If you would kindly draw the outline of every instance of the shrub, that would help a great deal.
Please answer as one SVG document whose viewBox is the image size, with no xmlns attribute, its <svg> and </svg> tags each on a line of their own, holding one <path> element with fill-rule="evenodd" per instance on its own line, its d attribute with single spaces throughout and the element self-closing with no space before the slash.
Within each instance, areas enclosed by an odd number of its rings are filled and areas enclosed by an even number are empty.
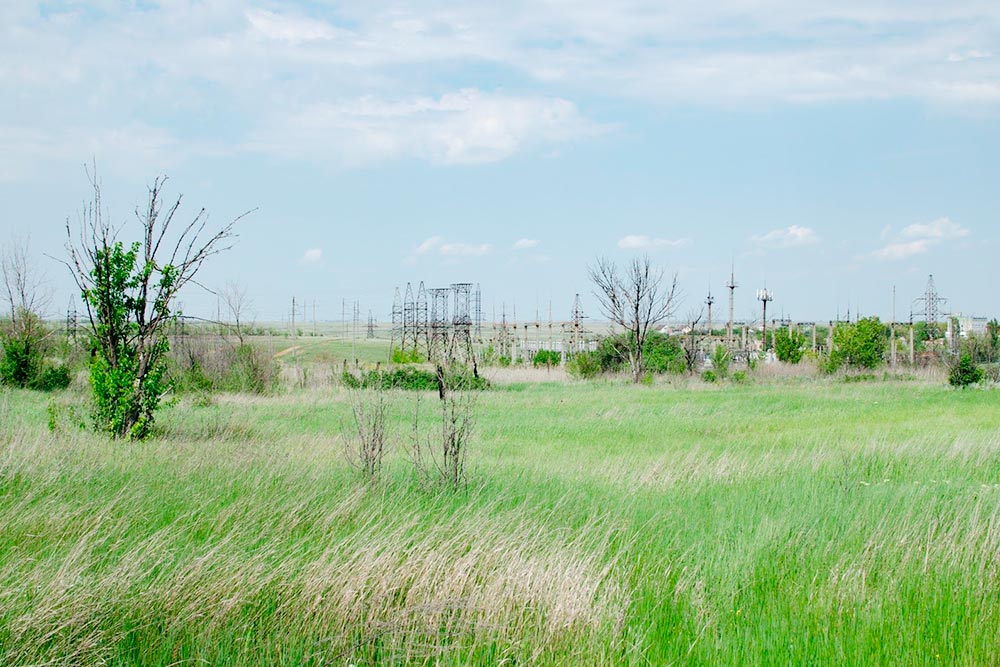
<svg viewBox="0 0 1000 667">
<path fill-rule="evenodd" d="M 437 375 L 434 371 L 417 368 L 413 366 L 402 366 L 387 370 L 372 370 L 357 376 L 346 370 L 342 374 L 342 384 L 350 388 L 378 389 L 383 390 L 396 389 L 412 391 L 438 391 Z M 454 365 L 444 372 L 445 386 L 450 390 L 484 390 L 489 388 L 489 382 L 485 378 L 476 376 L 467 367 Z"/>
<path fill-rule="evenodd" d="M 70 385 L 72 379 L 70 371 L 66 366 L 46 366 L 33 380 L 31 384 L 31 388 L 43 391 L 51 391 L 65 389 Z"/>
<path fill-rule="evenodd" d="M 601 373 L 601 366 L 598 354 L 595 352 L 585 351 L 574 354 L 567 360 L 566 369 L 570 376 L 581 379 L 590 379 L 595 377 Z"/>
<path fill-rule="evenodd" d="M 787 328 L 781 327 L 774 331 L 775 347 L 775 354 L 778 360 L 785 363 L 798 364 L 803 357 L 806 339 L 804 335 L 798 331 L 789 331 Z"/>
<path fill-rule="evenodd" d="M 984 371 L 975 364 L 971 356 L 967 354 L 963 354 L 958 362 L 952 365 L 949 374 L 949 384 L 955 387 L 964 388 L 980 382 L 984 379 Z"/>
<path fill-rule="evenodd" d="M 44 358 L 41 343 L 41 339 L 33 335 L 20 335 L 12 331 L 5 331 L 0 334 L 3 354 L 0 360 L 0 382 L 15 387 L 26 388 L 30 386 L 41 372 Z"/>
<path fill-rule="evenodd" d="M 748 379 L 747 373 L 741 370 L 733 373 L 732 377 L 732 381 L 737 384 L 745 384 Z"/>
<path fill-rule="evenodd" d="M 356 433 L 344 439 L 344 452 L 347 462 L 362 473 L 368 480 L 373 481 L 381 472 L 386 445 L 387 434 L 386 421 L 387 405 L 384 392 L 380 390 L 371 392 L 357 391 L 353 394 L 351 402 L 356 429 Z"/>
<path fill-rule="evenodd" d="M 724 345 L 719 344 L 715 348 L 711 356 L 712 369 L 718 378 L 724 378 L 728 376 L 731 357 L 729 352 Z"/>
<path fill-rule="evenodd" d="M 534 367 L 547 366 L 545 367 L 558 366 L 561 364 L 561 353 L 554 350 L 539 349 L 535 354 L 532 361 Z"/>
<path fill-rule="evenodd" d="M 248 342 L 231 345 L 219 338 L 209 342 L 181 337 L 176 340 L 168 368 L 169 385 L 176 392 L 227 392 L 265 394 L 273 390 L 278 383 L 279 371 L 276 363 L 265 350 Z"/>
<path fill-rule="evenodd" d="M 55 352 L 54 347 L 50 339 L 50 332 L 38 315 L 21 307 L 14 311 L 15 316 L 0 325 L 0 384 L 17 387 L 48 391 L 65 388 L 70 384 L 71 376 L 69 370 L 61 365 L 52 365 L 46 362 L 46 355 Z"/>
<path fill-rule="evenodd" d="M 341 383 L 346 387 L 350 389 L 360 389 L 362 386 L 362 381 L 355 375 L 345 369 L 341 374 Z"/>
<path fill-rule="evenodd" d="M 391 356 L 391 362 L 397 364 L 414 364 L 425 363 L 427 360 L 418 350 L 414 349 L 409 350 L 396 348 L 398 349 L 393 349 Z"/>
<path fill-rule="evenodd" d="M 825 364 L 826 372 L 833 372 L 845 365 L 855 368 L 873 369 L 884 362 L 887 344 L 884 327 L 876 316 L 860 320 L 856 323 L 839 324 L 834 331 L 834 347 Z"/>
<path fill-rule="evenodd" d="M 264 394 L 270 391 L 275 387 L 278 377 L 278 371 L 277 366 L 271 357 L 264 351 L 249 343 L 242 343 L 227 352 L 229 364 L 219 383 L 220 388 L 228 391 Z"/>
<path fill-rule="evenodd" d="M 675 338 L 659 332 L 650 332 L 647 337 L 643 348 L 644 364 L 645 369 L 655 373 L 684 373 L 685 363 L 683 349 Z M 628 334 L 623 333 L 605 337 L 601 340 L 596 353 L 602 372 L 618 372 L 627 368 Z"/>
<path fill-rule="evenodd" d="M 717 376 L 713 370 L 705 370 L 701 376 L 702 380 L 708 383 L 714 383 L 718 380 Z"/>
</svg>

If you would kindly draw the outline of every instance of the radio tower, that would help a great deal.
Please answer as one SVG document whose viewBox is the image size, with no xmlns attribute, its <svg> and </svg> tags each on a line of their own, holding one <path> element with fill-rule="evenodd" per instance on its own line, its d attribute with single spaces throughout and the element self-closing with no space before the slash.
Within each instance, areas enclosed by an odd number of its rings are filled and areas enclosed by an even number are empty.
<svg viewBox="0 0 1000 667">
<path fill-rule="evenodd" d="M 766 322 L 767 304 L 773 300 L 773 295 L 765 286 L 765 288 L 757 290 L 757 299 L 762 302 L 763 306 L 763 350 L 767 351 L 767 329 Z"/>
<path fill-rule="evenodd" d="M 733 344 L 734 306 L 734 299 L 735 289 L 739 286 L 735 283 L 734 272 L 734 264 L 731 268 L 731 276 L 729 281 L 726 286 L 729 291 L 729 313 L 726 334 L 727 342 L 731 347 Z"/>
</svg>

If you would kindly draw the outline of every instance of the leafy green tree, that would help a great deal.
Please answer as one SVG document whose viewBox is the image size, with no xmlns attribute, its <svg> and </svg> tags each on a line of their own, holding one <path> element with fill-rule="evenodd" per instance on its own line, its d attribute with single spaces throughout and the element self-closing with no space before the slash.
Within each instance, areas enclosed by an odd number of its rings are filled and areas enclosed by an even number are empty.
<svg viewBox="0 0 1000 667">
<path fill-rule="evenodd" d="M 806 340 L 804 335 L 800 332 L 796 330 L 790 332 L 786 327 L 781 327 L 776 329 L 774 333 L 775 343 L 775 353 L 778 360 L 782 362 L 793 364 L 798 364 L 804 355 Z"/>
<path fill-rule="evenodd" d="M 874 369 L 885 361 L 887 342 L 884 326 L 876 316 L 860 320 L 853 324 L 838 324 L 833 333 L 834 348 L 830 355 L 829 370 L 835 370 L 845 365 L 854 368 Z"/>
<path fill-rule="evenodd" d="M 136 210 L 142 240 L 127 244 L 118 239 L 120 229 L 108 222 L 102 203 L 100 186 L 95 175 L 91 179 L 95 197 L 81 215 L 81 227 L 75 235 L 68 220 L 66 224 L 68 260 L 67 264 L 83 297 L 90 326 L 92 357 L 90 379 L 94 394 L 96 427 L 116 438 L 143 439 L 151 433 L 156 409 L 165 390 L 166 354 L 169 348 L 167 326 L 174 318 L 172 305 L 179 290 L 192 280 L 206 259 L 228 248 L 238 217 L 204 242 L 199 239 L 205 227 L 207 215 L 203 209 L 174 236 L 172 226 L 181 204 L 181 197 L 164 210 L 162 206 L 162 190 L 167 178 L 158 177 L 149 189 L 147 207 Z"/>
<path fill-rule="evenodd" d="M 953 387 L 965 388 L 972 384 L 976 384 L 982 381 L 984 377 L 984 371 L 976 365 L 970 354 L 963 354 L 957 363 L 952 366 L 949 373 L 949 382 Z"/>
</svg>

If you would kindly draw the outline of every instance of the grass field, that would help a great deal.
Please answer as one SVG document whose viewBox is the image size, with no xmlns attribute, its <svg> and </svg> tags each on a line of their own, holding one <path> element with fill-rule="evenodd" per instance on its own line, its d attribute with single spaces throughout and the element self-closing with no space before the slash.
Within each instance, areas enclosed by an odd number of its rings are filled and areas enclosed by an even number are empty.
<svg viewBox="0 0 1000 667">
<path fill-rule="evenodd" d="M 396 446 L 382 482 L 367 487 L 343 461 L 341 431 L 348 418 L 347 394 L 336 388 L 302 390 L 271 397 L 222 396 L 209 406 L 184 401 L 161 412 L 162 436 L 143 444 L 112 443 L 72 427 L 64 416 L 50 433 L 47 395 L 8 391 L 0 396 L 0 664 L 104 665 L 539 664 L 596 665 L 1000 665 L 1000 397 L 996 390 L 955 391 L 923 382 L 840 383 L 792 378 L 747 386 L 709 385 L 634 387 L 612 382 L 509 384 L 481 394 L 469 487 L 460 493 L 430 492 L 416 482 L 404 452 L 415 396 L 394 394 L 391 409 Z"/>
</svg>

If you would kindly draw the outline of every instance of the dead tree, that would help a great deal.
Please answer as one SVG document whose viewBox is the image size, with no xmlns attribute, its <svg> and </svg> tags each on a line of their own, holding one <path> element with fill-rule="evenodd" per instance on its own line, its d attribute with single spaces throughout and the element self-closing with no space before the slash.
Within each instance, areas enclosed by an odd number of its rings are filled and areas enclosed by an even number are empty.
<svg viewBox="0 0 1000 667">
<path fill-rule="evenodd" d="M 67 218 L 66 225 L 68 259 L 64 261 L 82 295 L 93 340 L 95 360 L 91 367 L 91 377 L 95 392 L 98 426 L 116 436 L 140 439 L 148 435 L 163 387 L 164 357 L 169 346 L 166 335 L 167 324 L 173 319 L 172 305 L 178 292 L 191 282 L 207 259 L 231 247 L 234 226 L 246 213 L 238 217 L 207 238 L 203 236 L 209 217 L 203 208 L 190 221 L 177 228 L 174 224 L 183 199 L 180 195 L 164 208 L 163 193 L 166 177 L 157 177 L 149 188 L 146 207 L 134 210 L 142 239 L 126 245 L 118 238 L 123 226 L 112 225 L 103 206 L 100 184 L 95 173 L 88 171 L 94 199 L 85 207 L 75 231 Z"/>
<path fill-rule="evenodd" d="M 598 258 L 596 266 L 588 266 L 588 274 L 595 288 L 594 292 L 603 314 L 612 324 L 623 328 L 626 335 L 613 337 L 621 357 L 627 360 L 633 381 L 639 383 L 645 371 L 644 346 L 649 333 L 667 320 L 675 312 L 678 295 L 676 272 L 667 283 L 663 270 L 654 268 L 648 255 L 631 259 L 622 270 L 607 258 Z"/>
<path fill-rule="evenodd" d="M 701 311 L 690 311 L 686 319 L 687 321 L 687 331 L 684 337 L 683 348 L 685 368 L 688 374 L 693 374 L 697 369 L 701 357 L 698 337 L 697 332 L 697 327 L 702 318 L 703 314 Z"/>
<path fill-rule="evenodd" d="M 227 319 L 225 326 L 230 334 L 236 337 L 240 346 L 245 345 L 245 339 L 249 332 L 254 326 L 253 313 L 251 313 L 252 303 L 249 297 L 246 285 L 235 282 L 229 282 L 220 292 L 220 297 L 227 313 Z"/>
<path fill-rule="evenodd" d="M 8 306 L 11 322 L 16 325 L 21 313 L 32 313 L 41 318 L 49 303 L 49 293 L 45 286 L 45 280 L 42 274 L 32 270 L 29 258 L 29 243 L 27 239 L 14 237 L 0 254 L 0 277 L 2 277 L 4 292 L 3 297 Z"/>
</svg>

